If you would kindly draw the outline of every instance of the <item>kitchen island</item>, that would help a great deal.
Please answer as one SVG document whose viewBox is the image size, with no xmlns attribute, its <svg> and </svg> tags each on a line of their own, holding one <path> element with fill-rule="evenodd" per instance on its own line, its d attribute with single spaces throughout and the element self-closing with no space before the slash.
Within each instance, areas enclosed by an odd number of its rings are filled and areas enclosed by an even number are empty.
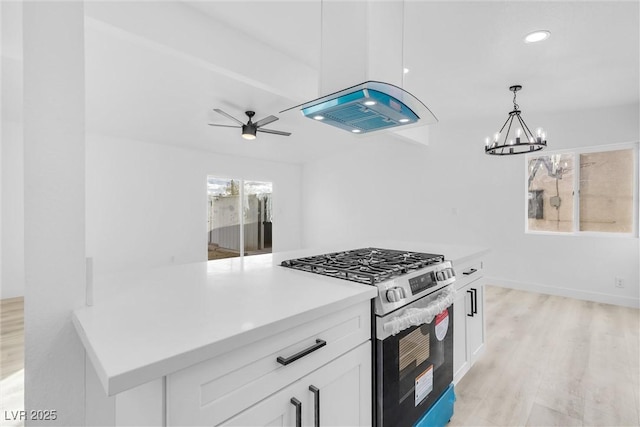
<svg viewBox="0 0 640 427">
<path fill-rule="evenodd" d="M 96 304 L 75 311 L 73 321 L 87 352 L 87 410 L 88 424 L 124 425 L 129 424 L 198 424 L 206 421 L 233 423 L 231 416 L 265 399 L 280 389 L 331 362 L 341 366 L 357 367 L 360 377 L 369 370 L 370 364 L 363 355 L 370 351 L 370 321 L 369 300 L 376 295 L 376 288 L 369 286 L 288 269 L 277 266 L 283 260 L 329 250 L 325 249 L 308 250 L 171 266 L 154 269 L 103 276 L 95 280 Z M 395 247 L 411 250 L 439 251 L 455 262 L 463 263 L 487 253 L 485 249 L 448 246 L 385 242 L 378 247 Z M 276 354 L 285 358 L 309 347 L 320 335 L 327 340 L 326 347 L 289 366 L 276 363 Z M 354 386 L 365 387 L 371 383 L 359 377 Z M 364 405 L 359 412 L 371 410 Z M 360 400 L 370 400 L 370 394 Z"/>
</svg>

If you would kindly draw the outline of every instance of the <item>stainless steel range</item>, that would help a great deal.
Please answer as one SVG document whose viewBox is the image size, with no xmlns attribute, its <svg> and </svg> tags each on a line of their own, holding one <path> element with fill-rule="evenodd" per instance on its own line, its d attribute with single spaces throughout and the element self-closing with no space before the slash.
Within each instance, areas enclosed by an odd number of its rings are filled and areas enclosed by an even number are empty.
<svg viewBox="0 0 640 427">
<path fill-rule="evenodd" d="M 282 261 L 282 266 L 378 287 L 378 295 L 373 301 L 372 308 L 374 321 L 372 337 L 375 341 L 373 381 L 375 385 L 374 407 L 376 426 L 416 426 L 438 398 L 448 390 L 453 378 L 453 307 L 455 274 L 451 263 L 442 255 L 370 247 Z"/>
</svg>

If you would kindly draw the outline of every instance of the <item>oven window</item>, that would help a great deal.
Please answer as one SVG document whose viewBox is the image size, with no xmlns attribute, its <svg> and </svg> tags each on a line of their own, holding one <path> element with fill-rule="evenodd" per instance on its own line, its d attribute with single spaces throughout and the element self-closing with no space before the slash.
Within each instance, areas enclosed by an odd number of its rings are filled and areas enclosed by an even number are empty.
<svg viewBox="0 0 640 427">
<path fill-rule="evenodd" d="M 399 402 L 403 402 L 406 398 L 416 398 L 416 405 L 421 401 L 424 396 L 416 387 L 422 381 L 429 378 L 435 370 L 437 370 L 444 360 L 444 342 L 436 337 L 433 333 L 434 328 L 432 324 L 424 324 L 404 336 L 398 340 L 398 349 L 399 361 L 398 365 L 399 373 Z"/>
<path fill-rule="evenodd" d="M 425 328 L 418 328 L 399 340 L 399 356 L 400 354 L 399 373 L 401 378 L 405 376 L 418 366 L 428 359 L 430 354 L 429 337 L 428 329 L 424 331 Z"/>
<path fill-rule="evenodd" d="M 409 398 L 413 400 L 415 392 L 416 378 L 429 369 L 433 368 L 432 364 L 429 360 L 432 355 L 431 348 L 431 340 L 430 325 L 426 324 L 419 327 L 398 340 L 399 370 L 399 378 L 398 399 L 400 403 Z"/>
</svg>

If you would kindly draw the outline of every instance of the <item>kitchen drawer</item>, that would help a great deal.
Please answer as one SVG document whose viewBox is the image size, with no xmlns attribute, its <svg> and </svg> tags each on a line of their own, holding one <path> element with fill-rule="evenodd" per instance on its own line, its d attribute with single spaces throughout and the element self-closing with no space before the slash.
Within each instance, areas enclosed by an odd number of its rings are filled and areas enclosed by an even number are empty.
<svg viewBox="0 0 640 427">
<path fill-rule="evenodd" d="M 459 265 L 454 264 L 453 266 L 456 274 L 456 280 L 455 282 L 456 290 L 459 290 L 484 275 L 483 267 L 484 267 L 482 259 L 476 259 L 464 263 Z"/>
<path fill-rule="evenodd" d="M 370 339 L 370 302 L 367 301 L 313 321 L 299 325 L 280 333 L 257 341 L 247 346 L 222 355 L 167 376 L 167 425 L 217 425 L 318 368 Z M 277 361 L 278 357 L 288 358 L 317 344 L 317 340 L 326 341 L 325 345 L 285 366 Z"/>
</svg>

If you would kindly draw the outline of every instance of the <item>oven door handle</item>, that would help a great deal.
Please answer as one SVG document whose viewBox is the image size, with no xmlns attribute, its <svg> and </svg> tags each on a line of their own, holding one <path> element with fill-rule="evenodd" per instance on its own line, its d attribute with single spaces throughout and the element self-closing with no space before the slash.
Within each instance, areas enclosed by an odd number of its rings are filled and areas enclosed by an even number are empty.
<svg viewBox="0 0 640 427">
<path fill-rule="evenodd" d="M 383 330 L 391 335 L 395 335 L 408 328 L 432 322 L 435 317 L 453 304 L 456 292 L 454 287 L 451 286 L 444 289 L 441 295 L 435 300 L 425 307 L 419 308 L 411 308 L 405 309 L 403 313 L 390 319 L 383 324 Z"/>
</svg>

